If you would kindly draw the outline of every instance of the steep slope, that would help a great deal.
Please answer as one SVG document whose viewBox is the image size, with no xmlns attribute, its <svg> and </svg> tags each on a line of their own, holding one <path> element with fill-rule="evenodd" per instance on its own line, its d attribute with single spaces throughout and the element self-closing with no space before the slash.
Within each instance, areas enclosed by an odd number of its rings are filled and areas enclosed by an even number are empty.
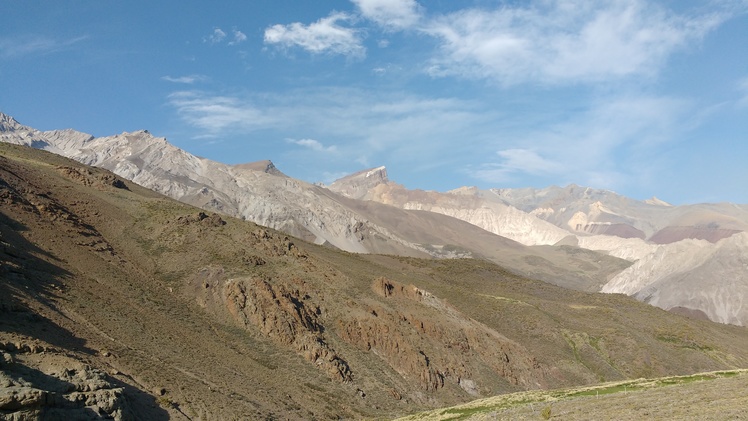
<svg viewBox="0 0 748 421">
<path fill-rule="evenodd" d="M 410 191 L 388 180 L 385 169 L 381 167 L 342 178 L 331 185 L 330 189 L 356 198 L 372 200 L 407 209 L 421 209 L 453 216 L 487 230 L 527 244 L 551 244 L 602 252 L 635 264 L 615 276 L 604 285 L 593 282 L 574 282 L 561 275 L 554 281 L 530 271 L 524 273 L 567 287 L 614 293 L 625 293 L 661 308 L 725 323 L 742 325 L 748 321 L 748 307 L 742 307 L 748 268 L 734 256 L 744 252 L 741 234 L 748 225 L 748 206 L 732 204 L 705 204 L 686 206 L 672 206 L 656 198 L 642 203 L 605 190 L 598 190 L 571 185 L 564 188 L 552 187 L 545 189 L 504 189 L 480 190 L 476 188 L 464 187 L 447 193 Z M 578 279 L 589 273 L 588 267 L 576 275 Z M 556 266 L 546 259 L 542 264 L 547 267 Z"/>
<path fill-rule="evenodd" d="M 644 258 L 619 274 L 603 287 L 602 292 L 624 293 L 661 308 L 693 313 L 702 313 L 712 321 L 742 325 L 748 324 L 748 315 L 745 309 L 744 301 L 748 295 L 748 233 L 740 233 L 712 244 L 705 240 L 686 240 L 658 247 L 650 256 Z"/>
<path fill-rule="evenodd" d="M 368 220 L 378 225 L 389 227 L 405 240 L 436 250 L 439 254 L 449 257 L 472 257 L 490 260 L 516 273 L 564 287 L 590 292 L 597 291 L 612 277 L 631 264 L 627 260 L 570 246 L 553 247 L 549 246 L 528 247 L 518 242 L 499 236 L 467 222 L 438 213 L 418 210 L 405 210 L 373 201 L 338 198 L 337 200 Z"/>
<path fill-rule="evenodd" d="M 362 171 L 340 179 L 332 183 L 328 188 L 332 191 L 355 199 L 370 200 L 404 209 L 429 211 L 453 217 L 468 222 L 485 230 L 527 245 L 553 245 L 568 236 L 568 232 L 502 203 L 486 201 L 477 194 L 477 190 L 466 189 L 447 194 L 432 191 L 408 190 L 388 179 L 384 166 L 370 170 Z"/>
<path fill-rule="evenodd" d="M 729 368 L 748 364 L 748 336 L 742 328 L 683 318 L 619 295 L 585 294 L 518 277 L 489 262 L 469 259 L 425 260 L 404 257 L 352 254 L 310 244 L 246 221 L 209 214 L 164 197 L 106 172 L 31 148 L 0 144 L 0 313 L 0 343 L 4 344 L 0 370 L 12 385 L 0 391 L 2 416 L 53 416 L 69 406 L 71 388 L 87 393 L 100 411 L 118 419 L 345 418 L 388 417 L 510 391 L 595 383 L 601 381 Z M 44 400 L 4 398 L 24 396 L 48 396 Z M 83 416 L 93 414 L 84 406 L 77 406 Z"/>
<path fill-rule="evenodd" d="M 340 249 L 355 252 L 365 252 L 371 248 L 407 255 L 427 255 L 424 251 L 400 239 L 385 228 L 374 226 L 328 198 L 318 196 L 317 187 L 285 176 L 269 161 L 231 166 L 194 156 L 170 144 L 163 138 L 153 137 L 147 130 L 98 138 L 69 129 L 41 132 L 20 124 L 10 117 L 3 115 L 0 141 L 31 146 L 69 157 L 83 163 L 108 169 L 122 177 L 186 203 L 253 221 L 321 244 L 326 242 Z"/>
<path fill-rule="evenodd" d="M 327 189 L 286 177 L 268 161 L 230 166 L 193 156 L 144 131 L 100 138 L 69 130 L 40 132 L 22 125 L 6 115 L 0 115 L 0 140 L 28 145 L 72 157 L 79 161 L 111 169 L 118 174 L 187 203 L 250 220 L 314 242 L 358 253 L 372 252 L 425 257 L 478 257 L 492 260 L 515 272 L 559 285 L 586 291 L 597 291 L 629 264 L 610 257 L 636 262 L 638 268 L 657 266 L 657 271 L 638 272 L 634 277 L 624 274 L 615 279 L 613 291 L 639 291 L 638 282 L 649 284 L 671 275 L 686 276 L 682 266 L 658 263 L 658 256 L 664 253 L 659 245 L 683 243 L 663 250 L 685 248 L 685 255 L 699 254 L 689 239 L 704 239 L 713 243 L 741 232 L 748 226 L 748 206 L 730 204 L 706 204 L 675 207 L 656 199 L 640 202 L 603 190 L 596 190 L 572 185 L 565 188 L 498 190 L 458 189 L 447 193 L 410 191 L 388 180 L 385 167 L 363 171 L 337 181 Z M 681 301 L 657 299 L 648 301 L 663 308 L 709 316 L 714 321 L 745 320 L 748 310 L 735 309 L 732 300 L 713 301 L 692 299 L 701 294 L 700 285 L 719 285 L 726 282 L 715 274 L 703 274 L 703 282 L 688 283 L 690 291 L 673 295 Z M 727 254 L 709 253 L 710 265 L 718 268 L 730 264 Z M 723 294 L 736 294 L 742 291 L 734 282 Z M 464 221 L 496 235 L 487 235 L 460 222 Z M 525 249 L 498 236 L 535 247 Z M 740 278 L 746 274 L 742 268 L 731 268 Z M 388 206 L 373 206 L 372 200 Z M 731 314 L 730 319 L 718 315 Z"/>
<path fill-rule="evenodd" d="M 23 126 L 6 116 L 7 123 L 0 134 L 6 142 L 33 146 L 67 156 L 83 163 L 109 169 L 120 176 L 189 204 L 249 220 L 319 244 L 328 244 L 343 250 L 360 253 L 372 252 L 427 257 L 483 256 L 523 274 L 561 285 L 584 290 L 596 290 L 628 264 L 593 253 L 579 253 L 569 248 L 534 250 L 519 248 L 499 236 L 488 236 L 467 228 L 459 219 L 443 218 L 419 226 L 428 231 L 428 236 L 418 235 L 412 229 L 404 236 L 402 218 L 421 221 L 434 218 L 427 215 L 413 215 L 385 206 L 375 208 L 365 207 L 322 188 L 284 176 L 270 161 L 230 166 L 194 156 L 145 131 L 98 138 L 71 130 L 42 132 Z M 490 224 L 515 227 L 513 233 L 515 237 L 540 231 L 532 229 L 531 223 L 544 223 L 501 204 L 506 211 L 501 221 L 484 217 Z M 351 177 L 345 188 L 347 193 L 355 196 L 364 193 L 387 179 L 384 166 Z M 473 211 L 454 208 L 460 204 L 456 202 L 443 213 L 456 215 Z M 557 241 L 558 235 L 549 241 L 540 241 L 544 244 Z M 459 246 L 459 251 L 452 250 L 450 246 Z M 479 216 L 485 210 L 477 209 Z"/>
<path fill-rule="evenodd" d="M 739 232 L 748 230 L 748 207 L 726 203 L 720 204 L 704 204 L 673 206 L 656 198 L 644 201 L 639 201 L 622 196 L 610 191 L 581 187 L 573 184 L 562 188 L 554 186 L 543 189 L 494 189 L 490 190 L 496 200 L 537 216 L 558 226 L 573 232 L 611 235 L 626 238 L 642 238 L 658 244 L 666 244 L 688 238 L 705 239 L 714 242 Z"/>
</svg>

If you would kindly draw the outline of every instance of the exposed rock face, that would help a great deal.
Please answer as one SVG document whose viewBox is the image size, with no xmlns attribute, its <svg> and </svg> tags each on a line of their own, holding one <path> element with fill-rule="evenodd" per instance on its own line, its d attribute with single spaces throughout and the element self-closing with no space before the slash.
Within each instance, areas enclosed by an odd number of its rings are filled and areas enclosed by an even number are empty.
<svg viewBox="0 0 748 421">
<path fill-rule="evenodd" d="M 0 369 L 16 392 L 3 397 L 4 405 L 30 407 L 52 399 L 65 407 L 44 406 L 41 419 L 118 418 L 127 418 L 126 405 L 137 419 L 388 419 L 427 408 L 494 394 L 539 387 L 552 388 L 651 375 L 723 369 L 748 364 L 748 339 L 738 328 L 682 318 L 617 295 L 587 294 L 524 278 L 482 259 L 443 260 L 346 253 L 310 244 L 274 230 L 224 216 L 215 217 L 128 182 L 129 190 L 83 182 L 106 170 L 81 167 L 68 159 L 38 150 L 1 143 L 0 148 L 0 281 Z M 112 254 L 85 245 L 92 237 L 107 242 Z M 83 168 L 68 175 L 57 168 Z M 430 222 L 432 215 L 411 214 Z M 582 254 L 588 251 L 573 249 L 569 254 Z"/>
<path fill-rule="evenodd" d="M 545 371 L 535 359 L 522 347 L 483 325 L 466 317 L 456 309 L 428 292 L 411 285 L 406 286 L 384 278 L 374 280 L 372 287 L 376 293 L 389 300 L 403 299 L 420 303 L 425 311 L 421 313 L 399 311 L 391 307 L 379 306 L 370 308 L 368 312 L 338 322 L 338 329 L 343 340 L 378 356 L 400 373 L 418 380 L 424 390 L 434 391 L 450 383 L 461 387 L 470 393 L 476 393 L 476 385 L 485 374 L 481 370 L 492 370 L 511 384 L 536 389 L 544 384 Z M 427 315 L 434 310 L 449 317 L 438 322 Z M 484 364 L 480 369 L 475 364 L 476 359 Z M 453 352 L 440 352 L 439 349 L 447 349 Z"/>
<path fill-rule="evenodd" d="M 366 221 L 326 194 L 320 194 L 320 188 L 285 176 L 269 161 L 231 166 L 197 157 L 175 147 L 162 138 L 154 137 L 146 130 L 99 138 L 71 130 L 61 130 L 42 132 L 21 125 L 5 115 L 4 131 L 0 133 L 0 141 L 31 146 L 69 157 L 85 164 L 105 168 L 126 179 L 176 199 L 196 206 L 249 220 L 319 244 L 327 243 L 343 250 L 360 253 L 383 248 L 392 252 L 410 249 L 425 252 L 419 246 L 399 238 L 395 233 Z"/>
<path fill-rule="evenodd" d="M 326 189 L 286 177 L 269 161 L 230 166 L 196 157 L 145 131 L 98 138 L 69 129 L 43 132 L 24 126 L 8 116 L 0 114 L 0 140 L 35 147 L 71 157 L 81 162 L 106 168 L 125 178 L 190 204 L 250 220 L 320 244 L 328 244 L 347 251 L 442 257 L 481 256 L 477 246 L 445 240 L 459 227 L 431 220 L 421 225 L 433 227 L 434 236 L 418 233 L 404 236 L 404 225 L 382 223 L 386 219 L 400 223 L 404 220 L 361 213 L 362 206 L 344 202 L 340 195 L 373 201 L 410 211 L 428 211 L 468 222 L 487 231 L 529 246 L 565 245 L 599 251 L 634 262 L 639 259 L 657 259 L 656 244 L 668 244 L 690 239 L 703 239 L 715 243 L 748 229 L 748 205 L 706 204 L 683 206 L 672 206 L 656 198 L 645 201 L 636 201 L 611 192 L 572 185 L 542 189 L 496 189 L 485 191 L 474 188 L 461 188 L 448 193 L 409 191 L 389 181 L 384 167 L 362 171 L 337 181 Z M 608 281 L 615 282 L 615 290 L 637 291 L 639 281 L 623 274 L 615 279 L 596 263 L 599 259 L 588 256 L 574 261 L 575 269 L 594 278 L 575 283 L 561 276 L 558 284 L 585 290 L 599 287 Z M 559 268 L 568 274 L 567 260 L 560 259 L 562 264 L 528 252 L 527 257 L 511 260 L 487 256 L 515 271 L 551 282 Z M 61 171 L 87 185 L 127 188 L 123 181 L 115 177 L 98 180 L 71 167 Z M 733 311 L 710 309 L 689 301 L 669 304 L 702 311 L 714 320 L 733 319 L 716 316 L 715 311 Z M 491 245 L 480 243 L 481 250 L 500 249 L 495 255 L 506 255 L 507 245 L 495 240 Z M 66 218 L 64 210 L 47 207 L 40 210 L 55 218 Z M 90 246 L 107 250 L 107 244 L 92 239 Z M 659 277 L 675 275 L 676 267 L 669 264 L 669 273 L 659 273 Z M 720 283 L 714 276 L 705 275 L 705 283 Z M 639 260 L 639 267 L 664 266 Z M 668 308 L 662 300 L 648 300 L 652 303 Z M 724 254 L 714 253 L 708 259 L 722 259 Z M 636 285 L 621 287 L 624 278 Z M 371 212 L 381 212 L 382 208 L 369 207 Z M 206 223 L 221 223 L 212 217 Z M 720 267 L 725 264 L 715 261 L 710 264 Z M 643 282 L 654 282 L 656 278 L 650 277 Z M 655 276 L 647 272 L 638 276 Z"/>
<path fill-rule="evenodd" d="M 43 420 L 48 419 L 98 419 L 102 417 L 117 420 L 127 420 L 134 419 L 131 413 L 122 387 L 113 386 L 107 375 L 96 369 L 60 354 L 58 350 L 33 343 L 16 342 L 18 343 L 0 343 L 0 418 L 5 419 Z M 40 355 L 49 352 L 52 356 Z"/>
<path fill-rule="evenodd" d="M 615 231 L 604 233 L 628 238 L 636 237 L 649 239 L 657 243 L 672 242 L 687 238 L 703 238 L 715 242 L 724 237 L 715 233 L 706 234 L 703 228 L 715 229 L 725 236 L 728 231 L 744 231 L 748 229 L 748 210 L 744 206 L 729 204 L 705 204 L 673 206 L 657 198 L 639 201 L 622 196 L 610 191 L 582 187 L 573 184 L 565 187 L 554 186 L 543 189 L 492 189 L 491 191 L 498 200 L 566 229 L 577 232 L 600 233 L 601 228 L 594 228 L 603 225 L 618 226 Z M 663 235 L 670 231 L 680 231 L 680 235 Z M 693 231 L 682 230 L 689 226 Z"/>
<path fill-rule="evenodd" d="M 357 199 L 364 198 L 370 190 L 377 186 L 388 182 L 387 172 L 385 166 L 381 166 L 376 168 L 361 171 L 337 180 L 330 185 L 329 189 L 337 192 L 345 196 Z"/>
<path fill-rule="evenodd" d="M 278 176 L 285 176 L 274 164 L 271 160 L 263 160 L 250 163 L 233 165 L 233 168 L 237 170 L 256 171 L 262 172 Z"/>
<path fill-rule="evenodd" d="M 685 240 L 670 244 L 657 246 L 652 252 L 618 275 L 602 288 L 602 292 L 623 293 L 665 309 L 681 308 L 703 312 L 710 319 L 717 322 L 741 325 L 748 325 L 748 315 L 744 310 L 744 301 L 748 294 L 748 233 L 739 233 L 713 244 L 703 240 Z"/>
<path fill-rule="evenodd" d="M 386 179 L 386 174 L 382 176 L 383 167 L 358 173 L 335 182 L 328 187 L 333 191 L 354 198 L 374 201 L 408 210 L 428 211 L 445 215 L 468 222 L 490 232 L 513 240 L 526 245 L 553 245 L 568 235 L 568 232 L 502 203 L 487 201 L 477 194 L 473 195 L 470 190 L 452 194 L 418 190 L 411 191 Z M 368 185 L 372 186 L 366 193 L 361 191 Z"/>
<path fill-rule="evenodd" d="M 348 365 L 326 342 L 324 336 L 325 329 L 320 320 L 321 308 L 310 301 L 310 297 L 298 289 L 290 289 L 284 284 L 274 286 L 267 281 L 255 279 L 233 279 L 225 285 L 226 304 L 230 313 L 245 325 L 251 325 L 257 328 L 266 336 L 284 345 L 291 346 L 305 358 L 327 372 L 333 379 L 344 382 L 351 381 L 353 373 Z M 299 282 L 297 286 L 304 287 L 303 282 Z"/>
<path fill-rule="evenodd" d="M 85 168 L 77 168 L 65 166 L 66 167 L 59 167 L 58 171 L 68 177 L 80 182 L 85 185 L 90 186 L 94 185 L 99 186 L 108 186 L 123 189 L 127 189 L 125 182 L 117 177 L 109 173 L 100 173 L 95 175 L 92 171 Z"/>
</svg>

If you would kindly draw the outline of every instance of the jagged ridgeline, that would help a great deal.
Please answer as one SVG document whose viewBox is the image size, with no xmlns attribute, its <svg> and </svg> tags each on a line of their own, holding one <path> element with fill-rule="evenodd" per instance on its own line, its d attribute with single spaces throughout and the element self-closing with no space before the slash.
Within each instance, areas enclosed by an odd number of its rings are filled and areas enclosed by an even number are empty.
<svg viewBox="0 0 748 421">
<path fill-rule="evenodd" d="M 748 363 L 748 339 L 743 328 L 684 318 L 621 295 L 590 294 L 526 278 L 484 259 L 440 259 L 351 253 L 309 242 L 254 223 L 200 209 L 172 200 L 112 173 L 36 149 L 0 143 L 0 345 L 0 416 L 32 419 L 112 417 L 116 419 L 269 419 L 388 418 L 507 392 L 594 384 L 598 382 L 743 367 Z"/>
<path fill-rule="evenodd" d="M 70 129 L 41 131 L 20 124 L 11 117 L 0 113 L 0 141 L 31 146 L 73 158 L 79 162 L 111 170 L 118 176 L 205 210 L 245 219 L 305 240 L 354 253 L 376 253 L 415 257 L 460 258 L 470 257 L 492 261 L 516 274 L 578 290 L 623 293 L 666 310 L 723 323 L 742 325 L 748 324 L 748 306 L 743 305 L 748 289 L 748 205 L 726 203 L 673 206 L 656 198 L 638 201 L 607 191 L 572 185 L 561 187 L 483 190 L 466 186 L 445 193 L 407 189 L 390 180 L 384 166 L 362 171 L 340 179 L 329 186 L 314 185 L 285 176 L 268 160 L 232 166 L 195 156 L 144 130 L 99 138 Z"/>
</svg>

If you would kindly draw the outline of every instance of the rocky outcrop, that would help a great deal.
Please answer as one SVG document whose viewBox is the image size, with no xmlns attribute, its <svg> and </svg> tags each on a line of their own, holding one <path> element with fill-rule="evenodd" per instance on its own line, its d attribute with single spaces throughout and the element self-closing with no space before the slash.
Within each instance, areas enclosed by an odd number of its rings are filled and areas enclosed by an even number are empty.
<svg viewBox="0 0 748 421">
<path fill-rule="evenodd" d="M 381 184 L 385 184 L 389 181 L 386 169 L 383 165 L 379 167 L 361 171 L 342 178 L 335 181 L 328 187 L 330 190 L 351 198 L 358 199 L 364 198 L 369 192 L 373 188 Z"/>
<path fill-rule="evenodd" d="M 87 186 L 96 186 L 100 188 L 108 187 L 112 187 L 120 189 L 129 189 L 124 181 L 110 173 L 100 172 L 96 174 L 92 171 L 86 168 L 80 168 L 65 166 L 58 167 L 58 171 L 62 174 L 71 179 L 79 182 Z"/>
<path fill-rule="evenodd" d="M 364 312 L 350 310 L 351 317 L 338 321 L 337 331 L 343 340 L 379 357 L 400 374 L 416 381 L 424 391 L 436 391 L 451 382 L 471 394 L 478 394 L 487 369 L 514 385 L 520 385 L 524 388 L 536 388 L 545 383 L 545 372 L 541 366 L 524 348 L 474 320 L 468 318 L 446 303 L 428 292 L 411 285 L 405 285 L 383 278 L 377 278 L 371 287 L 379 295 L 389 300 L 406 300 L 421 303 L 420 311 L 400 311 L 398 306 L 372 306 Z M 437 312 L 443 317 L 437 318 L 433 312 Z"/>
<path fill-rule="evenodd" d="M 98 253 L 107 260 L 119 260 L 114 249 L 95 227 L 88 223 L 77 214 L 75 210 L 61 203 L 43 191 L 32 187 L 19 187 L 22 183 L 18 180 L 9 163 L 5 162 L 0 162 L 7 165 L 0 166 L 0 200 L 10 206 L 33 213 L 59 226 L 62 231 L 81 238 L 76 245 L 88 248 Z M 88 169 L 79 171 L 71 168 L 64 168 L 59 170 L 68 177 L 72 177 L 77 183 L 84 179 L 87 186 L 96 185 L 102 188 L 116 184 L 117 179 L 109 173 L 100 173 L 96 175 Z M 105 182 L 101 180 L 109 180 L 113 183 Z"/>
<path fill-rule="evenodd" d="M 107 169 L 119 176 L 178 200 L 206 209 L 249 220 L 320 244 L 327 243 L 349 252 L 368 252 L 374 245 L 369 243 L 394 241 L 398 247 L 414 247 L 383 228 L 375 226 L 325 195 L 317 192 L 318 187 L 284 176 L 269 160 L 231 166 L 194 156 L 170 144 L 163 138 L 154 137 L 146 130 L 99 138 L 72 130 L 62 130 L 43 132 L 22 125 L 5 115 L 4 131 L 0 132 L 0 141 L 30 146 L 69 157 L 85 164 Z M 363 231 L 370 233 L 368 244 L 362 239 Z"/>
<path fill-rule="evenodd" d="M 199 212 L 195 215 L 186 215 L 178 217 L 176 223 L 182 225 L 186 225 L 198 223 L 204 226 L 219 227 L 224 225 L 227 223 L 216 213 L 212 213 L 210 216 L 204 212 Z"/>
<path fill-rule="evenodd" d="M 58 350 L 34 343 L 8 342 L 0 344 L 0 418 L 5 419 L 41 420 L 46 419 L 100 419 L 129 420 L 133 418 L 123 387 L 115 386 L 107 375 L 99 370 L 61 354 Z"/>
<path fill-rule="evenodd" d="M 266 280 L 253 278 L 251 279 L 232 279 L 223 283 L 221 287 L 226 306 L 232 317 L 246 327 L 257 329 L 263 335 L 280 344 L 293 349 L 307 360 L 326 372 L 331 378 L 343 382 L 351 381 L 354 375 L 348 364 L 326 341 L 321 309 L 304 290 L 305 286 L 303 281 L 297 280 L 292 284 L 276 283 Z"/>
<path fill-rule="evenodd" d="M 748 233 L 737 233 L 713 244 L 705 240 L 697 240 L 689 239 L 669 244 L 656 246 L 651 252 L 613 278 L 603 287 L 602 292 L 623 293 L 667 310 L 682 308 L 706 314 L 709 319 L 717 322 L 741 325 L 748 325 L 748 314 L 745 310 L 744 300 L 748 293 Z"/>
<path fill-rule="evenodd" d="M 237 170 L 258 171 L 278 176 L 286 177 L 274 164 L 271 160 L 263 160 L 254 162 L 234 165 L 233 168 Z"/>
</svg>

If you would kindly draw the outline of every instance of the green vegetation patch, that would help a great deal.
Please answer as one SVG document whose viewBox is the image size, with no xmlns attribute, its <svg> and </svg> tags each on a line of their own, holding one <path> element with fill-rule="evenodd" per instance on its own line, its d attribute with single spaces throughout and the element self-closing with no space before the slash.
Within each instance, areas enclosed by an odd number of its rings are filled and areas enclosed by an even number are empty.
<svg viewBox="0 0 748 421">
<path fill-rule="evenodd" d="M 748 373 L 746 369 L 710 372 L 683 376 L 675 376 L 651 379 L 639 379 L 620 382 L 608 383 L 594 386 L 553 390 L 521 392 L 482 399 L 467 404 L 417 414 L 400 419 L 405 420 L 432 419 L 437 420 L 463 420 L 468 419 L 475 415 L 486 414 L 493 412 L 536 403 L 550 403 L 556 401 L 586 397 L 595 397 L 620 393 L 634 393 L 656 388 L 684 384 L 700 381 L 707 381 L 727 377 L 735 377 L 741 374 Z"/>
</svg>

